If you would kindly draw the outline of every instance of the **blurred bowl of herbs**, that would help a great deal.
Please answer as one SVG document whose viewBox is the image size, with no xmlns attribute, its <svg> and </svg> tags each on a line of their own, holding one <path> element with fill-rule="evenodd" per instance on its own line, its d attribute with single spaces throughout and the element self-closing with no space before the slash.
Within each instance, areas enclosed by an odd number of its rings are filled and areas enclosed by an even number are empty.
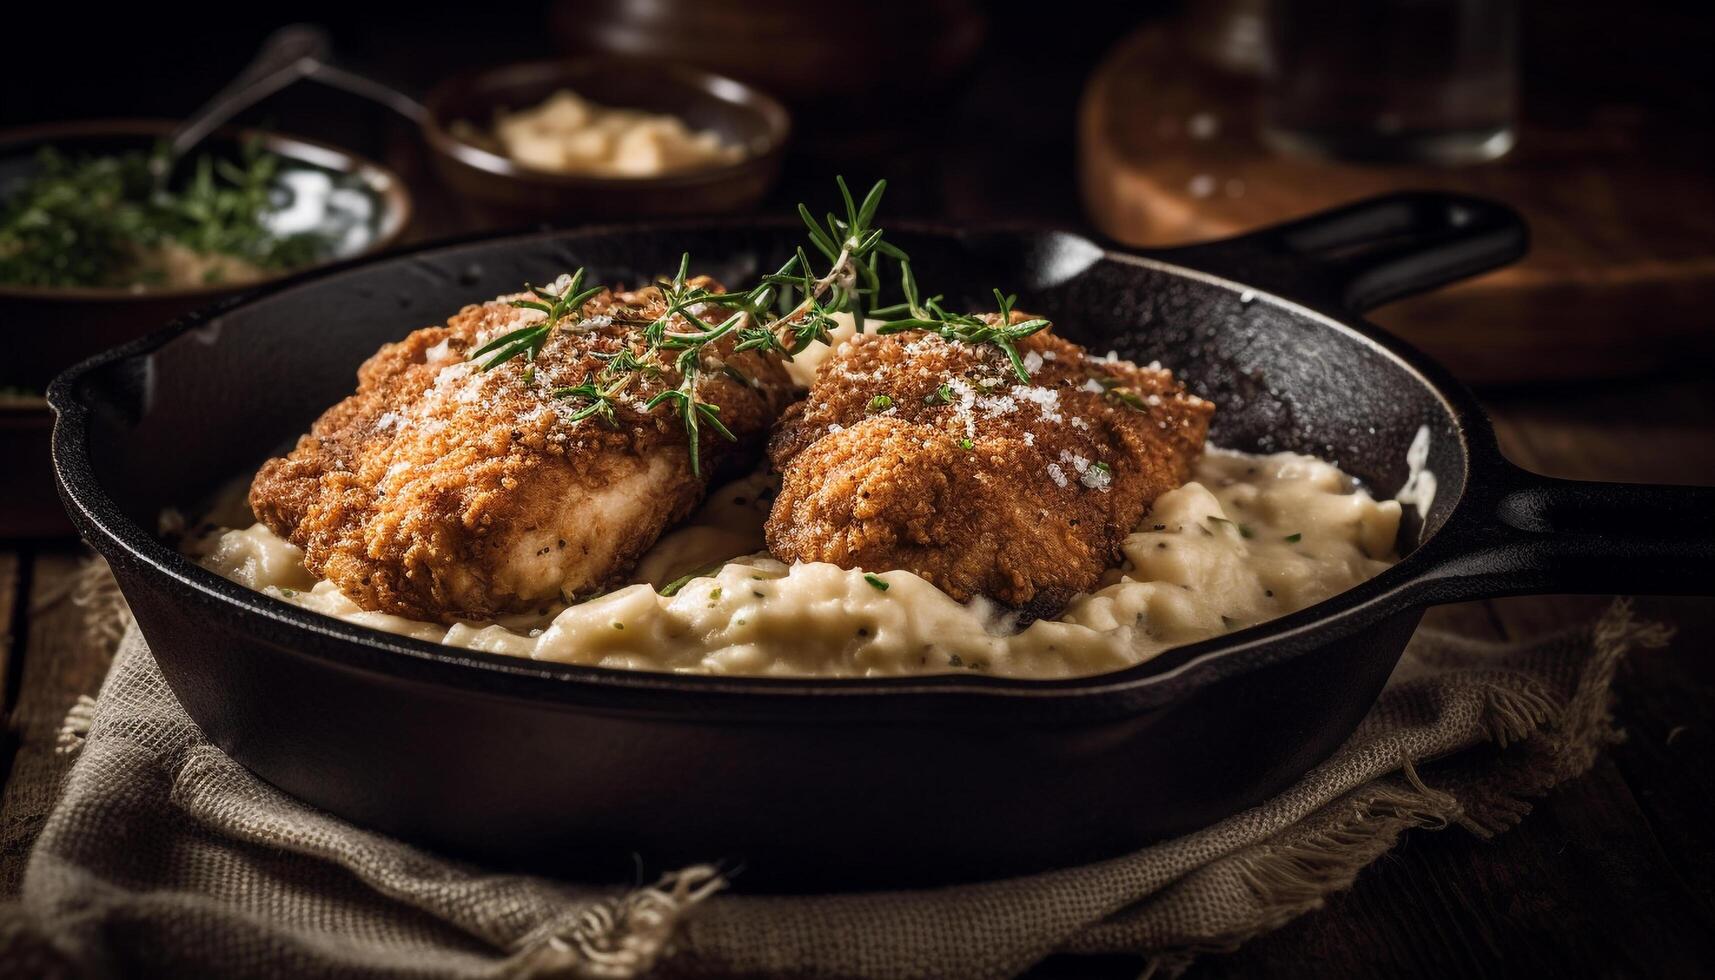
<svg viewBox="0 0 1715 980">
<path fill-rule="evenodd" d="M 171 121 L 124 120 L 67 123 L 0 131 L 0 327 L 7 341 L 7 356 L 0 359 L 0 538 L 70 532 L 53 489 L 47 449 L 51 418 L 39 395 L 53 376 L 79 360 L 157 329 L 178 317 L 269 280 L 381 251 L 399 239 L 411 215 L 411 201 L 401 179 L 386 168 L 348 152 L 304 139 L 263 132 L 220 132 L 198 145 L 164 187 L 157 187 L 148 162 L 177 124 Z"/>
</svg>

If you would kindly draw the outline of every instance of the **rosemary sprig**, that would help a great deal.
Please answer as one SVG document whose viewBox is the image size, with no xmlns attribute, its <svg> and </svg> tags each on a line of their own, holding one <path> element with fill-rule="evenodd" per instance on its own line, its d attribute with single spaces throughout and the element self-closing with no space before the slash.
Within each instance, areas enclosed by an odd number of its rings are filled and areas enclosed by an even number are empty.
<svg viewBox="0 0 1715 980">
<path fill-rule="evenodd" d="M 470 354 L 470 359 L 478 360 L 480 370 L 486 372 L 522 354 L 526 364 L 525 383 L 534 382 L 534 361 L 567 314 L 582 309 L 584 303 L 601 292 L 603 287 L 582 288 L 585 271 L 580 268 L 568 276 L 563 276 L 552 285 L 560 288 L 558 293 L 549 288 L 526 285 L 539 300 L 513 300 L 510 305 L 517 308 L 537 310 L 545 315 L 545 320 L 538 324 L 514 330 L 495 338 Z"/>
<path fill-rule="evenodd" d="M 998 315 L 983 317 L 948 312 L 939 295 L 923 299 L 906 253 L 886 240 L 874 221 L 887 184 L 879 180 L 861 200 L 855 199 L 843 178 L 836 178 L 845 214 L 818 219 L 802 204 L 797 210 L 807 229 L 809 248 L 799 247 L 775 272 L 764 275 L 748 290 L 718 293 L 690 282 L 690 254 L 683 255 L 675 276 L 658 281 L 663 312 L 653 320 L 616 318 L 612 322 L 628 329 L 621 351 L 600 356 L 608 363 L 577 385 L 553 389 L 554 397 L 582 400 L 572 419 L 594 417 L 616 427 L 615 398 L 640 377 L 661 378 L 674 371 L 679 380 L 643 403 L 646 413 L 666 405 L 686 429 L 692 472 L 701 475 L 700 438 L 705 427 L 731 442 L 737 439 L 720 418 L 720 407 L 701 399 L 697 385 L 712 369 L 704 357 L 713 345 L 731 337 L 733 353 L 750 351 L 789 360 L 815 343 L 827 343 L 836 313 L 850 313 L 861 332 L 867 315 L 890 321 L 878 329 L 888 334 L 921 328 L 966 344 L 994 343 L 1006 353 L 1021 381 L 1029 378 L 1015 344 L 1050 324 L 1043 318 L 1011 323 L 1016 297 L 995 292 Z M 553 290 L 529 286 L 537 300 L 513 300 L 513 306 L 543 311 L 546 320 L 497 337 L 470 354 L 485 372 L 516 358 L 524 359 L 526 382 L 534 380 L 534 361 L 555 331 L 601 289 L 583 287 L 583 268 L 557 281 Z M 898 264 L 903 301 L 892 306 L 876 307 L 882 288 L 879 266 L 883 258 Z M 720 364 L 720 373 L 754 390 L 758 384 L 731 364 Z M 811 252 L 826 261 L 822 272 Z"/>
<path fill-rule="evenodd" d="M 909 297 L 903 309 L 912 315 L 883 324 L 877 332 L 884 335 L 916 330 L 934 332 L 948 340 L 971 344 L 992 343 L 1005 352 L 1019 381 L 1029 383 L 1029 374 L 1016 346 L 1017 342 L 1049 326 L 1048 319 L 1034 318 L 1015 324 L 1011 322 L 1012 310 L 1017 300 L 1016 294 L 1004 295 L 997 288 L 994 292 L 998 312 L 990 317 L 950 313 L 941 306 L 940 297 L 931 297 L 914 310 Z M 917 291 L 906 261 L 902 281 L 908 297 L 915 295 Z"/>
</svg>

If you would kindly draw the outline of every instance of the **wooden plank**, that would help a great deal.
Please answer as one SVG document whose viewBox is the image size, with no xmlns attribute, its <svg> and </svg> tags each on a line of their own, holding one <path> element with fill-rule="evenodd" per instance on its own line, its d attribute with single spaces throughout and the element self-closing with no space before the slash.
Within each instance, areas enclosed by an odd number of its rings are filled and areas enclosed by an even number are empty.
<svg viewBox="0 0 1715 980">
<path fill-rule="evenodd" d="M 15 681 L 22 664 L 22 623 L 19 615 L 20 591 L 24 586 L 22 574 L 25 559 L 21 550 L 0 551 L 0 787 L 4 787 L 17 746 L 6 722 L 10 717 L 15 695 Z"/>
<path fill-rule="evenodd" d="M 10 680 L 12 676 L 14 644 L 19 628 L 16 622 L 20 578 L 21 556 L 17 550 L 0 551 L 0 718 L 9 711 Z"/>
<path fill-rule="evenodd" d="M 28 850 L 54 802 L 61 778 L 73 759 L 56 751 L 58 732 L 66 714 L 81 694 L 94 695 L 110 664 L 111 650 L 87 641 L 83 613 L 72 601 L 72 587 L 86 557 L 83 551 L 53 550 L 38 554 L 33 561 L 28 602 L 25 611 L 24 654 L 17 704 L 7 717 L 7 730 L 18 746 L 0 802 L 0 896 L 14 894 L 20 882 Z"/>
<path fill-rule="evenodd" d="M 1715 185 L 1706 180 L 1706 135 L 1677 129 L 1672 140 L 1651 135 L 1656 126 L 1678 127 L 1679 101 L 1620 107 L 1618 94 L 1574 128 L 1558 118 L 1531 119 L 1528 112 L 1566 104 L 1567 75 L 1585 78 L 1588 57 L 1554 58 L 1559 77 L 1539 64 L 1522 79 L 1527 88 L 1518 150 L 1495 163 L 1465 167 L 1359 164 L 1281 156 L 1260 142 L 1258 80 L 1211 69 L 1199 59 L 1197 39 L 1182 37 L 1171 24 L 1151 23 L 1117 44 L 1088 80 L 1080 108 L 1078 139 L 1081 186 L 1088 218 L 1112 239 L 1134 246 L 1158 246 L 1231 235 L 1365 197 L 1402 190 L 1442 189 L 1503 200 L 1523 213 L 1531 226 L 1532 252 L 1516 266 L 1386 308 L 1376 320 L 1425 349 L 1466 378 L 1485 382 L 1602 377 L 1677 368 L 1691 351 L 1715 352 L 1702 312 L 1715 295 L 1715 253 L 1698 222 L 1715 204 Z M 1589 50 L 1595 38 L 1611 51 L 1612 35 L 1599 31 L 1538 44 L 1534 51 Z M 1529 31 L 1537 41 L 1565 31 L 1558 6 L 1553 17 L 1535 17 Z"/>
<path fill-rule="evenodd" d="M 1634 963 L 1641 974 L 1688 974 L 1715 955 L 1707 937 L 1715 920 L 1715 847 L 1707 831 L 1715 803 L 1715 668 L 1706 653 L 1715 643 L 1715 602 L 1700 598 L 1642 597 L 1635 602 L 1638 616 L 1675 625 L 1679 636 L 1667 649 L 1636 651 L 1616 676 L 1616 723 L 1629 737 L 1609 750 L 1591 778 L 1550 799 L 1553 816 L 1570 829 L 1569 853 L 1589 856 L 1593 880 L 1569 902 L 1596 901 L 1629 914 L 1610 918 L 1605 927 L 1624 943 L 1644 950 Z M 1504 449 L 1521 465 L 1567 478 L 1715 484 L 1715 448 L 1706 434 L 1715 426 L 1715 395 L 1704 385 L 1684 384 L 1655 387 L 1644 402 L 1630 389 L 1598 390 L 1576 403 L 1550 412 L 1528 403 L 1505 415 L 1499 428 Z M 1496 604 L 1509 629 L 1534 630 L 1587 619 L 1610 601 L 1606 597 L 1553 596 Z"/>
</svg>

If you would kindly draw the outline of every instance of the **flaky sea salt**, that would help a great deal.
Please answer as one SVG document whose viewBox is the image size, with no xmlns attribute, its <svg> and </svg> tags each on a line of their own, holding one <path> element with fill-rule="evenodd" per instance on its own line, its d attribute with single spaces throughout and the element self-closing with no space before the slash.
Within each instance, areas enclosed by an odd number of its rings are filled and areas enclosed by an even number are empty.
<svg viewBox="0 0 1715 980">
<path fill-rule="evenodd" d="M 1064 418 L 1059 411 L 1059 393 L 1055 390 L 1041 387 L 1022 385 L 1016 385 L 1008 392 L 1015 400 L 1032 402 L 1037 405 L 1042 419 L 1051 422 L 1062 422 Z"/>
</svg>

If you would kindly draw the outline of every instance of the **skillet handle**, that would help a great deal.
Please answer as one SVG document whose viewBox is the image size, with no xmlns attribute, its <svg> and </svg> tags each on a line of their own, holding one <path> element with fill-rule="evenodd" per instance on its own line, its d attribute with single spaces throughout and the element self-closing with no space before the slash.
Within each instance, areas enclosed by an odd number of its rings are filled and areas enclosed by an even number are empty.
<svg viewBox="0 0 1715 980">
<path fill-rule="evenodd" d="M 1148 253 L 1155 257 L 1221 275 L 1314 307 L 1357 314 L 1394 300 L 1454 282 L 1512 262 L 1526 252 L 1529 234 L 1523 218 L 1506 206 L 1477 197 L 1438 191 L 1410 191 L 1378 196 L 1224 240 Z"/>
<path fill-rule="evenodd" d="M 1504 462 L 1494 469 L 1495 491 L 1481 503 L 1491 515 L 1460 536 L 1464 542 L 1451 542 L 1450 556 L 1435 563 L 1423 580 L 1432 588 L 1431 602 L 1548 593 L 1715 595 L 1715 487 L 1603 483 L 1550 478 Z"/>
</svg>

